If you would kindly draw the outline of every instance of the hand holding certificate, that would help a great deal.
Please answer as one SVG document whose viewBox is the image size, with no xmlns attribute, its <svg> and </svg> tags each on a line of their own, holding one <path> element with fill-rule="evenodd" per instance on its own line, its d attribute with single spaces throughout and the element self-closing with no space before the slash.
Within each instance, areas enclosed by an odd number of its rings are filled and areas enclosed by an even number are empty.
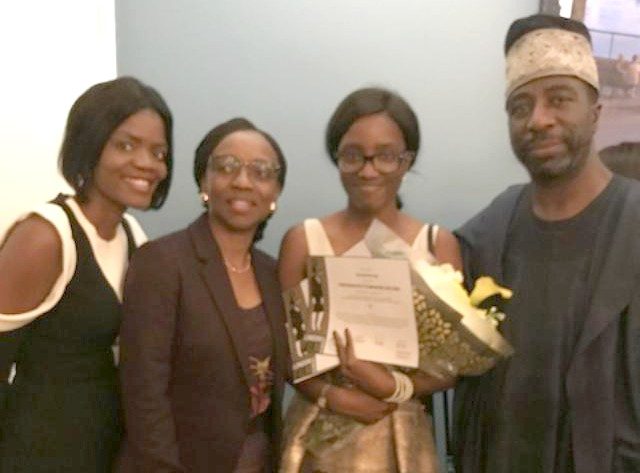
<svg viewBox="0 0 640 473">
<path fill-rule="evenodd" d="M 294 360 L 294 380 L 299 381 L 337 366 L 339 361 L 333 333 L 343 334 L 347 328 L 353 335 L 353 346 L 356 358 L 387 364 L 414 368 L 418 366 L 418 344 L 416 324 L 413 307 L 409 264 L 406 260 L 394 259 L 349 257 L 309 257 L 307 279 L 284 294 L 287 310 L 290 345 Z"/>
<path fill-rule="evenodd" d="M 340 363 L 340 372 L 342 376 L 366 393 L 380 399 L 386 398 L 387 391 L 391 386 L 388 381 L 393 382 L 393 376 L 384 364 L 368 361 L 358 358 L 355 354 L 353 338 L 349 329 L 346 329 L 343 335 L 334 332 L 333 335 Z"/>
</svg>

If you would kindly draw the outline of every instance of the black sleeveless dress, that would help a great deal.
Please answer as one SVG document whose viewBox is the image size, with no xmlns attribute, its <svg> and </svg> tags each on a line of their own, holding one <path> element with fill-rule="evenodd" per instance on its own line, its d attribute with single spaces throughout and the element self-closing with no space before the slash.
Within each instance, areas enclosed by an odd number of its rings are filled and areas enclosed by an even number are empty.
<svg viewBox="0 0 640 473">
<path fill-rule="evenodd" d="M 58 304 L 51 310 L 20 330 L 20 343 L 15 355 L 16 373 L 13 384 L 6 386 L 6 400 L 1 421 L 0 454 L 0 473 L 110 473 L 122 434 L 122 424 L 117 373 L 111 348 L 119 329 L 121 314 L 120 302 L 102 272 L 95 258 L 88 238 L 69 207 L 64 202 L 64 196 L 60 196 L 52 202 L 60 205 L 68 216 L 77 253 L 77 264 L 74 274 Z M 130 229 L 123 219 L 130 256 L 135 246 Z M 12 340 L 16 340 L 16 333 L 11 333 Z"/>
</svg>

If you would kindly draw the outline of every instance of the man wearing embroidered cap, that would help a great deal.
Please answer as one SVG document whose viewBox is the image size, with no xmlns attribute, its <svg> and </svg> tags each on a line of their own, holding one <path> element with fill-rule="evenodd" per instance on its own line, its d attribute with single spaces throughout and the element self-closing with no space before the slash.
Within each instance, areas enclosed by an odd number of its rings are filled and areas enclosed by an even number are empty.
<svg viewBox="0 0 640 473">
<path fill-rule="evenodd" d="M 484 376 L 460 379 L 456 390 L 455 407 L 456 464 L 460 473 L 621 473 L 640 472 L 640 184 L 610 173 L 599 159 L 593 141 L 600 112 L 598 75 L 587 28 L 577 21 L 541 14 L 514 21 L 505 41 L 506 65 L 506 108 L 513 151 L 532 179 L 527 185 L 510 187 L 457 232 L 463 251 L 467 281 L 487 274 L 514 291 L 514 297 L 502 307 L 507 316 L 500 329 L 517 352 Z"/>
</svg>

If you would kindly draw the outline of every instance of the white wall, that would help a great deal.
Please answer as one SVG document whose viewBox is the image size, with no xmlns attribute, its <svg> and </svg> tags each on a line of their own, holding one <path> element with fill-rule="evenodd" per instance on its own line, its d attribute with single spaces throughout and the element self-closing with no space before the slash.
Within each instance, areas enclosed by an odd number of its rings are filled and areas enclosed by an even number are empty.
<svg viewBox="0 0 640 473">
<path fill-rule="evenodd" d="M 503 63 L 502 44 L 507 27 L 514 18 L 536 12 L 539 0 L 252 0 L 217 1 L 116 0 L 118 73 L 136 75 L 158 88 L 170 104 L 175 116 L 176 167 L 174 185 L 162 211 L 143 214 L 142 221 L 153 237 L 185 226 L 200 210 L 191 173 L 193 153 L 199 140 L 215 124 L 241 114 L 273 134 L 282 145 L 291 167 L 278 212 L 267 230 L 263 247 L 274 253 L 286 228 L 305 217 L 325 214 L 344 206 L 345 199 L 335 171 L 323 149 L 323 130 L 333 109 L 346 94 L 363 85 L 378 84 L 398 90 L 413 105 L 419 115 L 423 132 L 422 149 L 414 174 L 408 178 L 401 192 L 409 212 L 420 218 L 455 227 L 476 212 L 508 184 L 526 179 L 510 150 L 503 107 Z"/>
<path fill-rule="evenodd" d="M 116 77 L 115 16 L 113 0 L 66 0 L 61 2 L 39 1 L 5 2 L 0 6 L 0 40 L 2 55 L 2 86 L 0 90 L 0 102 L 2 109 L 0 116 L 0 237 L 17 215 L 32 207 L 54 197 L 60 191 L 69 189 L 57 170 L 57 158 L 68 111 L 73 102 L 86 88 L 94 83 Z"/>
</svg>

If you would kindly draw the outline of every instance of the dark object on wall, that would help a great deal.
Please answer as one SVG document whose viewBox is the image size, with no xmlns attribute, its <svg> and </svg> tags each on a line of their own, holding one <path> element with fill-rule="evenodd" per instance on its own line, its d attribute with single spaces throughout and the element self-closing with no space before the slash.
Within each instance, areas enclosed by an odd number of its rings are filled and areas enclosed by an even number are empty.
<svg viewBox="0 0 640 473">
<path fill-rule="evenodd" d="M 612 171 L 616 173 L 633 179 L 640 180 L 640 142 L 623 142 L 616 145 L 606 147 L 599 152 L 601 158 L 604 164 Z"/>
</svg>

